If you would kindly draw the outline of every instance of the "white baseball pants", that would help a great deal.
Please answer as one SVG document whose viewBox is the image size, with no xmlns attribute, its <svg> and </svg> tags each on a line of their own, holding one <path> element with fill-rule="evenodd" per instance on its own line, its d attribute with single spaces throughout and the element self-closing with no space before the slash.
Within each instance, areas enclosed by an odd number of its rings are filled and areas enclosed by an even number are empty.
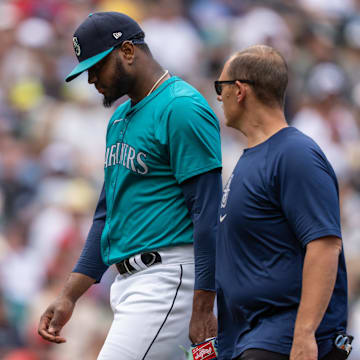
<svg viewBox="0 0 360 360">
<path fill-rule="evenodd" d="M 110 295 L 110 302 L 114 315 L 114 319 L 102 349 L 97 360 L 184 360 L 184 354 L 179 345 L 184 346 L 187 350 L 190 346 L 189 333 L 189 324 L 192 308 L 194 281 L 194 254 L 192 245 L 162 248 L 158 250 L 163 262 L 132 274 L 118 275 L 112 285 Z"/>
</svg>

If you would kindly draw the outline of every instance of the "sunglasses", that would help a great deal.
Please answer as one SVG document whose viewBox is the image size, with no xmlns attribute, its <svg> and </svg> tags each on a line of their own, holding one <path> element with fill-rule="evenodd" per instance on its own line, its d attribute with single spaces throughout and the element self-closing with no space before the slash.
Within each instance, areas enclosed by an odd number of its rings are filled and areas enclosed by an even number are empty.
<svg viewBox="0 0 360 360">
<path fill-rule="evenodd" d="M 242 83 L 246 83 L 251 85 L 255 85 L 255 83 L 254 82 L 250 80 L 237 79 L 235 80 L 228 80 L 218 81 L 220 80 L 214 81 L 214 85 L 215 89 L 217 95 L 221 96 L 222 92 L 223 85 L 226 84 L 235 84 L 236 81 L 238 81 Z"/>
</svg>

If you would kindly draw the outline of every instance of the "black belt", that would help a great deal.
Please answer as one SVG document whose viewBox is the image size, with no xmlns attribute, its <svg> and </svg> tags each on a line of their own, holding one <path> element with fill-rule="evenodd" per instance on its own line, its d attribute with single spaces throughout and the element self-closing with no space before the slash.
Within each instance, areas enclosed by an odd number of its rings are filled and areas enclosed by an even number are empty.
<svg viewBox="0 0 360 360">
<path fill-rule="evenodd" d="M 120 274 L 126 274 L 124 273 L 132 274 L 138 271 L 135 267 L 131 265 L 130 260 L 131 258 L 139 268 L 142 268 L 142 264 L 138 264 L 135 259 L 135 256 L 132 257 L 127 259 L 125 259 L 120 262 L 115 264 Z M 142 253 L 140 256 L 142 262 L 146 267 L 150 267 L 152 265 L 157 263 L 161 263 L 161 257 L 159 253 L 157 252 L 150 252 L 146 253 Z"/>
</svg>

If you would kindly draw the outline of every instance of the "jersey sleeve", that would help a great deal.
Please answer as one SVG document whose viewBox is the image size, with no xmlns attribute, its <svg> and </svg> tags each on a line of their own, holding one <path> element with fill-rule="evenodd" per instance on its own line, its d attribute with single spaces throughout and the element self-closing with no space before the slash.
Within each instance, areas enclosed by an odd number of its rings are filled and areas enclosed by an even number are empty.
<svg viewBox="0 0 360 360">
<path fill-rule="evenodd" d="M 307 143 L 302 146 L 290 146 L 283 155 L 279 172 L 279 190 L 281 206 L 286 218 L 295 234 L 297 238 L 304 246 L 311 241 L 326 236 L 335 236 L 341 238 L 338 186 L 335 174 L 330 164 L 320 149 L 315 144 L 311 145 Z"/>
<path fill-rule="evenodd" d="M 195 290 L 202 290 L 215 291 L 215 255 L 218 218 L 218 207 L 222 193 L 222 186 L 221 171 L 216 169 L 189 179 L 181 184 L 185 199 L 186 204 L 193 222 L 194 232 L 195 277 Z"/>
<path fill-rule="evenodd" d="M 105 263 L 103 263 L 101 256 L 101 237 L 104 227 L 106 219 L 106 204 L 105 185 L 103 185 L 99 200 L 95 212 L 92 225 L 80 256 L 72 272 L 81 273 L 95 279 L 98 284 L 108 267 Z"/>
<path fill-rule="evenodd" d="M 167 107 L 163 115 L 160 135 L 168 147 L 170 163 L 170 165 L 179 184 L 191 177 L 195 176 L 213 169 L 221 167 L 221 158 L 220 135 L 219 124 L 215 115 L 207 104 L 199 102 L 190 97 L 177 97 Z"/>
</svg>

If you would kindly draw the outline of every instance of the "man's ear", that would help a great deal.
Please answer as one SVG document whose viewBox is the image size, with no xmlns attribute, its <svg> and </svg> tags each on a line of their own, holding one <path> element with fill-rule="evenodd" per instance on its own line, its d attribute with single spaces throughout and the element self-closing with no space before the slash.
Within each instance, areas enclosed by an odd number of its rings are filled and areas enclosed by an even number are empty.
<svg viewBox="0 0 360 360">
<path fill-rule="evenodd" d="M 244 99 L 246 95 L 247 89 L 246 85 L 240 82 L 241 81 L 237 81 L 235 82 L 236 90 L 236 98 L 238 103 L 242 102 Z"/>
<path fill-rule="evenodd" d="M 133 43 L 130 41 L 124 41 L 120 48 L 121 55 L 124 59 L 124 60 L 128 62 L 128 64 L 132 64 L 134 60 L 135 51 L 135 47 Z"/>
</svg>

